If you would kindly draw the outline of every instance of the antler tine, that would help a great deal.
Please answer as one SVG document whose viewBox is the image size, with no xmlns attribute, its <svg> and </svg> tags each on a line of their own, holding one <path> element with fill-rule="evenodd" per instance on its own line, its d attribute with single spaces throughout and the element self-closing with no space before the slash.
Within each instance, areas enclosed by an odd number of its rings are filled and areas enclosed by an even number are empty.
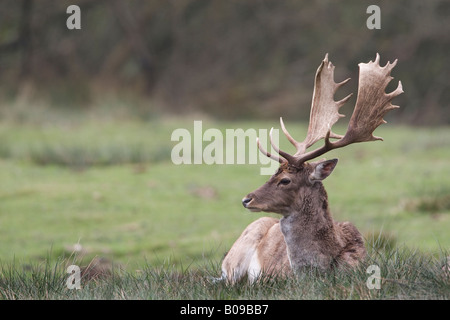
<svg viewBox="0 0 450 320">
<path fill-rule="evenodd" d="M 295 147 L 297 151 L 296 153 L 304 153 L 304 152 L 306 149 L 306 145 L 297 141 L 290 135 L 285 126 L 283 120 L 281 116 L 280 118 L 280 124 L 283 132 L 291 144 Z"/>
<path fill-rule="evenodd" d="M 294 163 L 295 161 L 295 157 L 279 149 L 279 148 L 274 142 L 272 136 L 273 131 L 273 127 L 272 127 L 269 134 L 271 144 L 275 151 L 279 154 L 290 163 Z M 289 136 L 290 138 L 290 135 Z M 292 140 L 292 137 L 291 138 Z"/>
<path fill-rule="evenodd" d="M 353 143 L 379 140 L 383 139 L 372 135 L 377 127 L 386 122 L 382 117 L 389 111 L 400 107 L 391 104 L 391 100 L 404 92 L 400 80 L 397 87 L 392 93 L 386 93 L 385 90 L 389 82 L 394 78 L 390 76 L 391 70 L 395 67 L 397 60 L 392 63 L 388 62 L 384 67 L 379 66 L 380 57 L 378 52 L 374 62 L 364 63 L 360 63 L 359 82 L 357 99 L 353 113 L 348 126 L 347 131 L 343 138 L 335 142 L 329 142 L 331 130 L 327 133 L 324 146 L 308 153 L 302 155 L 296 160 L 301 163 L 319 156 L 330 150 L 343 147 Z"/>
<path fill-rule="evenodd" d="M 256 139 L 257 145 L 259 149 L 263 154 L 272 159 L 280 163 L 281 164 L 286 162 L 287 160 L 284 159 L 280 157 L 270 153 L 263 148 L 258 137 Z"/>
</svg>

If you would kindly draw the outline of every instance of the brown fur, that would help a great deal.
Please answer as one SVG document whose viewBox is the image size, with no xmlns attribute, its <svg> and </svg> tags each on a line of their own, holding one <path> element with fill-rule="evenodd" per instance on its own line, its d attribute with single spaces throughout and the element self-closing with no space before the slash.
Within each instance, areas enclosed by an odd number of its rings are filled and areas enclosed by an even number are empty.
<svg viewBox="0 0 450 320">
<path fill-rule="evenodd" d="M 281 166 L 277 173 L 273 175 L 267 183 L 248 195 L 246 199 L 252 199 L 243 205 L 253 211 L 262 211 L 279 213 L 283 216 L 280 220 L 267 217 L 261 218 L 249 225 L 235 243 L 225 258 L 222 265 L 223 277 L 234 283 L 249 272 L 253 273 L 248 278 L 252 281 L 262 274 L 285 274 L 291 271 L 299 271 L 306 267 L 315 267 L 323 270 L 327 270 L 335 266 L 346 266 L 355 267 L 366 255 L 363 238 L 355 226 L 348 222 L 338 223 L 333 220 L 328 207 L 328 200 L 326 192 L 321 181 L 332 172 L 337 160 L 325 162 L 333 167 L 324 169 L 318 166 L 321 162 L 311 164 L 306 163 L 300 168 L 289 166 Z M 290 184 L 282 184 L 282 179 L 290 179 Z"/>
<path fill-rule="evenodd" d="M 337 164 L 337 159 L 307 163 L 331 150 L 344 147 L 353 143 L 383 140 L 373 135 L 374 130 L 385 121 L 383 117 L 386 113 L 399 107 L 391 104 L 391 100 L 403 92 L 401 81 L 395 90 L 388 94 L 384 91 L 391 79 L 390 72 L 395 67 L 397 60 L 382 67 L 379 63 L 381 57 L 377 54 L 374 62 L 360 63 L 358 93 L 354 109 L 347 128 L 347 132 L 342 136 L 334 134 L 331 130 L 333 125 L 343 116 L 338 112 L 345 102 L 349 100 L 351 94 L 338 101 L 333 100 L 338 88 L 347 83 L 349 79 L 336 83 L 334 79 L 334 66 L 328 59 L 327 53 L 316 73 L 308 130 L 305 140 L 301 142 L 295 140 L 287 131 L 281 117 L 280 122 L 283 132 L 296 149 L 296 153 L 292 155 L 279 149 L 272 139 L 272 129 L 269 135 L 272 146 L 279 156 L 266 151 L 257 139 L 258 148 L 266 156 L 281 163 L 280 168 L 266 183 L 243 199 L 243 206 L 252 211 L 274 212 L 283 216 L 279 221 L 263 218 L 248 226 L 225 258 L 222 267 L 223 277 L 234 282 L 247 274 L 253 282 L 262 272 L 277 273 L 289 269 L 295 272 L 311 267 L 327 270 L 335 266 L 356 266 L 366 255 L 363 239 L 358 230 L 349 222 L 337 223 L 333 220 L 329 210 L 327 194 L 321 181 L 329 176 Z M 323 138 L 326 142 L 319 148 L 306 152 L 306 150 Z M 333 142 L 329 138 L 339 139 Z"/>
</svg>

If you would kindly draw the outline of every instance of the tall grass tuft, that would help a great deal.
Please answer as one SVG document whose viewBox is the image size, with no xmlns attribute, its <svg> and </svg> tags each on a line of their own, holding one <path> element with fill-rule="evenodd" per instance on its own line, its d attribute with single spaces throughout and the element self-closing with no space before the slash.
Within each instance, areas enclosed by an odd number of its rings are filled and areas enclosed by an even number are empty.
<svg viewBox="0 0 450 320">
<path fill-rule="evenodd" d="M 66 276 L 63 272 L 63 268 L 62 264 L 57 262 L 52 263 L 47 259 L 44 263 L 19 265 L 15 262 L 6 265 L 1 263 L 0 268 L 0 298 L 6 300 L 30 300 L 53 299 L 57 297 L 60 299 L 68 298 L 65 294 L 65 281 Z"/>
<path fill-rule="evenodd" d="M 437 256 L 426 255 L 417 251 L 402 247 L 380 249 L 374 246 L 368 248 L 368 258 L 356 270 L 337 270 L 324 273 L 316 270 L 310 270 L 292 277 L 264 277 L 254 284 L 243 281 L 234 285 L 215 280 L 220 270 L 220 262 L 210 261 L 199 268 L 192 267 L 180 268 L 168 263 L 158 268 L 146 263 L 140 270 L 130 271 L 115 269 L 105 277 L 90 278 L 82 276 L 80 290 L 66 288 L 67 275 L 65 268 L 73 262 L 63 261 L 31 265 L 5 264 L 0 265 L 0 299 L 8 299 L 142 299 L 161 300 L 186 299 L 190 300 L 265 299 L 403 299 L 450 299 L 450 275 L 447 252 L 442 252 Z M 380 272 L 380 289 L 370 288 L 366 284 L 371 275 L 367 268 L 374 265 L 378 267 Z"/>
</svg>

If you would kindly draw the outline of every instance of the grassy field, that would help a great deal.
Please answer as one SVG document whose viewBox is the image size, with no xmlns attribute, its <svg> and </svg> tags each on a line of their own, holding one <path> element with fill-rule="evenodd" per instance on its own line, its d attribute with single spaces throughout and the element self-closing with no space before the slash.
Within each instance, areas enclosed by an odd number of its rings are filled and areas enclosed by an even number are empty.
<svg viewBox="0 0 450 320">
<path fill-rule="evenodd" d="M 196 281 L 195 275 L 204 272 L 218 277 L 221 258 L 246 226 L 263 214 L 247 212 L 240 203 L 242 197 L 259 186 L 269 178 L 259 174 L 260 165 L 174 165 L 169 158 L 175 142 L 170 141 L 171 134 L 176 127 L 192 130 L 194 119 L 158 118 L 143 120 L 81 116 L 55 121 L 42 115 L 39 121 L 24 119 L 9 119 L 0 122 L 0 258 L 4 274 L 10 267 L 45 265 L 47 260 L 74 259 L 80 264 L 87 263 L 94 257 L 107 259 L 120 267 L 125 274 L 141 272 L 147 276 L 153 272 L 162 277 L 164 265 L 179 271 L 186 270 L 193 274 L 184 281 Z M 351 220 L 367 238 L 369 247 L 373 238 L 399 250 L 411 250 L 422 259 L 443 259 L 450 246 L 450 128 L 412 128 L 389 124 L 381 127 L 377 132 L 386 141 L 360 144 L 331 152 L 327 157 L 338 157 L 340 161 L 335 171 L 325 182 L 333 215 L 337 221 Z M 203 121 L 203 128 L 233 129 L 242 128 L 268 129 L 277 124 L 276 119 L 272 122 L 222 122 L 209 120 Z M 288 121 L 287 125 L 294 136 L 303 137 L 306 125 Z M 281 137 L 281 146 L 291 151 L 287 142 Z M 283 282 L 291 288 L 295 283 Z M 342 293 L 342 298 L 353 297 Z M 249 298 L 254 292 L 242 296 Z"/>
<path fill-rule="evenodd" d="M 67 282 L 69 276 L 66 271 L 67 264 L 72 262 L 61 260 L 54 262 L 34 263 L 25 267 L 14 264 L 1 264 L 0 291 L 0 299 L 59 299 L 88 300 L 95 299 L 138 300 L 142 299 L 163 300 L 199 300 L 205 304 L 205 300 L 254 300 L 343 299 L 347 300 L 368 299 L 450 299 L 450 272 L 442 270 L 442 265 L 446 263 L 444 255 L 439 258 L 432 258 L 406 248 L 391 248 L 383 247 L 369 247 L 369 258 L 358 268 L 352 271 L 321 273 L 316 270 L 311 270 L 295 277 L 283 278 L 264 278 L 253 284 L 244 281 L 235 285 L 213 281 L 220 263 L 209 260 L 211 264 L 198 269 L 189 267 L 180 269 L 167 264 L 156 267 L 149 264 L 143 263 L 140 270 L 133 272 L 116 268 L 107 275 L 92 277 L 86 274 L 81 277 L 79 290 L 68 289 Z M 179 304 L 169 306 L 155 304 L 153 310 L 164 310 L 166 315 L 179 315 Z M 381 277 L 378 288 L 369 286 L 374 284 L 373 273 L 367 271 L 370 265 L 378 266 Z M 263 302 L 270 306 L 271 302 Z"/>
</svg>

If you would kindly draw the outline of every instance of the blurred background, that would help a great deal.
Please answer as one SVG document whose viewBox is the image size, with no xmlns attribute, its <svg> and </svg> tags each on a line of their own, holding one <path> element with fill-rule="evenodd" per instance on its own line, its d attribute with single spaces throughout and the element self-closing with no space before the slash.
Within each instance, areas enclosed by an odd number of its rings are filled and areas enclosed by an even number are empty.
<svg viewBox="0 0 450 320">
<path fill-rule="evenodd" d="M 279 116 L 284 117 L 292 136 L 302 138 L 306 131 L 315 73 L 326 53 L 335 66 L 335 80 L 353 79 L 336 93 L 336 100 L 355 93 L 341 111 L 347 115 L 335 132 L 343 134 L 356 98 L 359 63 L 374 60 L 377 52 L 381 55 L 381 66 L 398 58 L 387 92 L 394 90 L 401 79 L 405 93 L 394 99 L 393 103 L 402 107 L 386 115 L 387 124 L 374 133 L 383 137 L 385 142 L 362 144 L 330 152 L 326 157 L 340 157 L 339 167 L 325 183 L 334 215 L 338 221 L 351 220 L 367 239 L 392 247 L 403 244 L 431 252 L 450 248 L 450 80 L 450 2 L 446 0 L 347 1 L 229 0 L 0 0 L 0 262 L 17 259 L 36 260 L 60 256 L 107 257 L 124 264 L 161 263 L 172 258 L 187 265 L 210 258 L 218 262 L 247 225 L 263 214 L 249 213 L 241 206 L 241 198 L 265 182 L 268 176 L 260 176 L 260 165 L 175 165 L 171 162 L 172 132 L 179 127 L 193 131 L 193 119 L 203 121 L 203 129 L 264 128 L 277 127 Z M 381 30 L 368 30 L 366 9 L 374 3 L 381 8 Z M 81 8 L 81 30 L 69 30 L 66 25 L 68 6 L 76 4 Z M 283 137 L 279 142 L 282 149 L 293 150 Z"/>
<path fill-rule="evenodd" d="M 406 93 L 395 102 L 403 107 L 392 116 L 394 120 L 417 125 L 450 124 L 450 82 L 447 77 L 450 70 L 450 2 L 443 0 L 375 1 L 381 9 L 381 30 L 369 30 L 366 26 L 367 8 L 374 1 L 280 1 L 158 0 L 146 1 L 98 0 L 68 1 L 2 0 L 0 6 L 0 101 L 38 101 L 53 108 L 67 108 L 81 111 L 101 105 L 109 98 L 126 102 L 129 109 L 144 117 L 164 113 L 188 114 L 199 113 L 223 119 L 263 118 L 270 119 L 280 116 L 292 116 L 299 120 L 308 118 L 314 72 L 327 52 L 336 67 L 336 81 L 350 77 L 354 80 L 348 90 L 354 92 L 357 87 L 357 64 L 374 59 L 376 51 L 380 53 L 382 64 L 399 58 L 399 63 L 393 74 L 396 79 L 401 79 Z M 68 30 L 66 8 L 73 3 L 81 8 L 81 30 Z"/>
</svg>

